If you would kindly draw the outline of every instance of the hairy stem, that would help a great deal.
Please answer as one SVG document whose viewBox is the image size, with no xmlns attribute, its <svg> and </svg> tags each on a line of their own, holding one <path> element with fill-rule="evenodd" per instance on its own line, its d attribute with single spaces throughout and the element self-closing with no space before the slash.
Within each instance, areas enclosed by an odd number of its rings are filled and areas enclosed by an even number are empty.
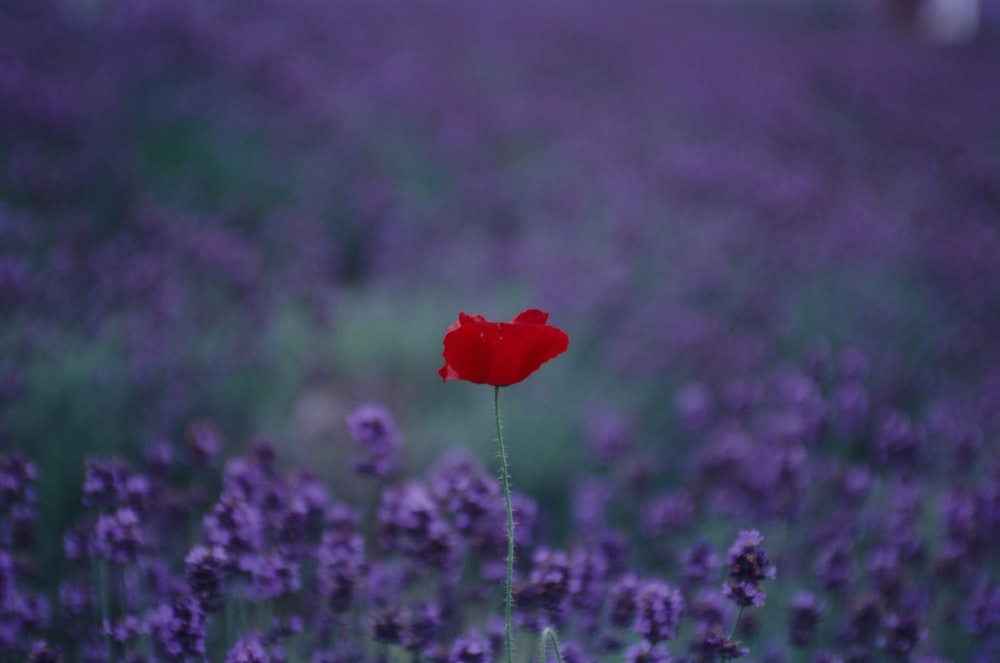
<svg viewBox="0 0 1000 663">
<path fill-rule="evenodd" d="M 505 623 L 506 657 L 507 663 L 512 663 L 512 629 L 511 625 L 513 568 L 514 556 L 514 524 L 510 494 L 508 462 L 503 440 L 499 401 L 500 387 L 496 386 L 494 397 L 494 407 L 501 468 L 501 476 L 503 492 L 506 507 L 507 525 L 507 540 L 508 544 L 505 603 Z"/>
<path fill-rule="evenodd" d="M 563 659 L 561 653 L 557 634 L 554 628 L 550 626 L 546 626 L 542 631 L 540 638 L 540 654 L 539 663 L 546 663 L 547 643 L 551 642 L 554 651 L 556 655 L 557 663 L 563 663 Z"/>
</svg>

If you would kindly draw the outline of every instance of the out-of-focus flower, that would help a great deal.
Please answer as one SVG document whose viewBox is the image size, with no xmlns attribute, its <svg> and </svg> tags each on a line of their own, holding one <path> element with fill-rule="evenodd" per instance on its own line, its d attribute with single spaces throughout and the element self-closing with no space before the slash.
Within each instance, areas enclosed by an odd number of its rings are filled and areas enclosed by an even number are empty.
<svg viewBox="0 0 1000 663">
<path fill-rule="evenodd" d="M 459 320 L 448 328 L 444 340 L 443 356 L 446 364 L 438 370 L 442 380 L 456 379 L 498 387 L 512 385 L 525 379 L 543 364 L 566 351 L 569 344 L 569 337 L 562 329 L 546 324 L 549 313 L 534 309 L 529 309 L 519 314 L 510 322 L 492 322 L 480 315 L 459 314 Z"/>
<path fill-rule="evenodd" d="M 144 536 L 139 517 L 134 510 L 128 507 L 124 507 L 109 515 L 101 516 L 95 525 L 90 544 L 90 552 L 97 557 L 101 557 L 116 564 L 124 564 L 134 560 L 144 543 Z"/>
<path fill-rule="evenodd" d="M 628 663 L 670 663 L 672 659 L 664 645 L 651 643 L 647 640 L 641 640 L 640 642 L 628 648 L 625 653 L 624 660 Z"/>
<path fill-rule="evenodd" d="M 680 561 L 683 565 L 683 580 L 689 585 L 695 585 L 702 582 L 715 573 L 720 566 L 720 562 L 715 552 L 705 540 L 699 540 L 684 551 Z"/>
<path fill-rule="evenodd" d="M 640 589 L 637 595 L 637 617 L 634 629 L 636 633 L 652 643 L 675 638 L 681 614 L 684 608 L 684 601 L 678 589 L 660 581 L 652 581 L 644 584 Z"/>
<path fill-rule="evenodd" d="M 108 459 L 89 459 L 85 465 L 83 485 L 83 500 L 86 505 L 101 508 L 115 507 L 124 496 L 125 482 L 130 473 L 128 466 L 122 460 L 115 458 Z"/>
<path fill-rule="evenodd" d="M 891 655 L 902 660 L 906 660 L 920 642 L 926 638 L 927 633 L 921 622 L 920 615 L 914 611 L 908 610 L 902 613 L 892 613 L 887 616 L 883 625 L 885 638 L 883 648 Z"/>
<path fill-rule="evenodd" d="M 444 520 L 426 485 L 417 481 L 410 481 L 397 488 L 388 488 L 383 491 L 382 498 L 376 514 L 379 539 L 385 549 L 397 551 L 424 562 L 431 568 L 450 569 L 458 551 L 459 540 L 451 525 Z"/>
<path fill-rule="evenodd" d="M 365 568 L 364 542 L 357 530 L 357 516 L 351 509 L 339 504 L 331 505 L 328 515 L 328 529 L 323 535 L 316 552 L 317 576 L 319 583 L 319 592 L 329 610 L 335 614 L 346 612 L 350 607 L 361 585 Z"/>
<path fill-rule="evenodd" d="M 351 466 L 358 474 L 377 476 L 385 476 L 395 469 L 398 462 L 397 454 L 403 440 L 388 409 L 384 405 L 374 404 L 366 404 L 359 407 L 349 414 L 346 421 L 352 438 L 363 447 L 367 455 L 364 459 L 354 461 Z"/>
<path fill-rule="evenodd" d="M 614 627 L 624 628 L 634 623 L 638 605 L 637 600 L 639 589 L 639 582 L 637 577 L 630 573 L 619 579 L 609 590 L 610 611 L 609 615 L 611 623 Z"/>
<path fill-rule="evenodd" d="M 422 651 L 430 645 L 438 635 L 442 625 L 440 608 L 435 603 L 425 602 L 415 605 L 409 612 L 409 617 L 405 625 L 404 646 L 411 651 Z"/>
<path fill-rule="evenodd" d="M 63 659 L 61 652 L 57 649 L 55 649 L 42 639 L 34 642 L 31 646 L 28 659 L 29 663 L 61 663 Z"/>
<path fill-rule="evenodd" d="M 198 422 L 191 425 L 187 432 L 187 446 L 196 465 L 207 465 L 212 464 L 221 452 L 223 443 L 221 433 L 217 426 L 209 422 Z"/>
<path fill-rule="evenodd" d="M 569 558 L 564 551 L 543 549 L 535 550 L 532 560 L 532 569 L 523 587 L 518 591 L 515 603 L 519 618 L 525 625 L 538 630 L 548 625 L 560 625 L 569 609 L 569 587 L 570 577 Z M 540 616 L 536 613 L 544 615 L 545 623 L 537 621 Z"/>
<path fill-rule="evenodd" d="M 169 604 L 162 604 L 152 611 L 148 619 L 152 631 L 168 659 L 174 661 L 183 661 L 192 658 L 199 658 L 205 657 L 206 617 L 197 600 L 190 596 L 181 596 Z"/>
<path fill-rule="evenodd" d="M 742 646 L 741 642 L 731 640 L 723 634 L 720 625 L 709 625 L 699 629 L 690 646 L 690 653 L 692 660 L 707 663 L 719 660 L 730 660 L 742 657 L 749 653 L 748 649 Z"/>
<path fill-rule="evenodd" d="M 242 497 L 224 494 L 209 513 L 203 518 L 203 534 L 209 544 L 223 548 L 231 561 L 236 562 L 243 554 L 251 554 L 259 550 L 263 543 L 263 523 L 260 511 Z"/>
<path fill-rule="evenodd" d="M 883 604 L 879 599 L 873 596 L 863 596 L 857 598 L 852 605 L 842 634 L 843 639 L 855 649 L 868 649 L 874 646 L 883 623 Z"/>
<path fill-rule="evenodd" d="M 604 463 L 611 462 L 621 457 L 633 444 L 635 436 L 635 430 L 632 422 L 621 413 L 606 407 L 600 407 L 589 410 L 584 423 L 584 431 L 589 447 L 597 459 Z"/>
<path fill-rule="evenodd" d="M 372 639 L 378 642 L 386 644 L 401 645 L 406 637 L 406 627 L 409 620 L 409 614 L 404 610 L 397 608 L 385 608 L 373 612 L 370 616 L 370 630 Z"/>
<path fill-rule="evenodd" d="M 447 656 L 447 663 L 488 663 L 491 659 L 491 650 L 489 642 L 477 629 L 473 629 L 456 639 Z"/>
<path fill-rule="evenodd" d="M 285 596 L 293 594 L 299 590 L 301 582 L 299 565 L 277 552 L 272 552 L 265 554 L 257 554 L 244 556 L 240 563 L 240 570 L 249 573 L 250 583 L 247 589 L 247 594 L 251 599 L 260 600 L 272 600 Z"/>
<path fill-rule="evenodd" d="M 37 469 L 34 463 L 28 460 L 21 453 L 12 453 L 8 455 L 0 455 L 0 507 L 7 505 L 30 504 L 34 502 L 34 483 L 37 476 Z"/>
<path fill-rule="evenodd" d="M 875 438 L 879 460 L 890 469 L 901 470 L 911 470 L 915 468 L 920 459 L 925 436 L 923 429 L 914 423 L 904 413 L 893 410 L 884 414 L 879 423 Z"/>
<path fill-rule="evenodd" d="M 251 635 L 236 642 L 229 650 L 226 655 L 225 663 L 271 663 L 271 658 L 256 635 Z"/>
<path fill-rule="evenodd" d="M 147 631 L 147 625 L 136 615 L 128 614 L 112 622 L 104 619 L 102 631 L 103 635 L 109 637 L 118 644 L 122 645 L 146 633 Z"/>
<path fill-rule="evenodd" d="M 807 647 L 812 643 L 820 617 L 820 607 L 816 598 L 812 593 L 803 591 L 796 594 L 791 603 L 788 620 L 789 642 L 795 647 Z"/>
<path fill-rule="evenodd" d="M 191 591 L 201 604 L 203 609 L 209 613 L 217 611 L 222 607 L 224 600 L 224 578 L 225 572 L 230 563 L 224 549 L 219 546 L 208 546 L 198 545 L 191 550 L 185 560 L 185 574 Z"/>
</svg>

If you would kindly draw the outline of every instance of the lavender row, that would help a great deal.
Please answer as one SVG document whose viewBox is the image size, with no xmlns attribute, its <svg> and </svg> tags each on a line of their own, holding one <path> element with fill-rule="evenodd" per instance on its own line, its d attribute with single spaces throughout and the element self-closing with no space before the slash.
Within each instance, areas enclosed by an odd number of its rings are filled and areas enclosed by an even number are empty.
<svg viewBox="0 0 1000 663">
<path fill-rule="evenodd" d="M 515 494 L 517 561 L 514 614 L 520 648 L 527 652 L 545 629 L 556 629 L 565 660 L 710 661 L 746 657 L 762 661 L 991 660 L 1000 645 L 995 560 L 1000 541 L 1000 475 L 994 451 L 997 420 L 987 398 L 976 409 L 942 402 L 921 419 L 868 398 L 865 356 L 850 347 L 836 356 L 817 355 L 803 368 L 780 367 L 763 378 L 734 380 L 718 387 L 693 383 L 678 392 L 676 406 L 687 433 L 654 446 L 640 444 L 642 425 L 609 412 L 589 420 L 584 441 L 599 471 L 577 475 L 573 525 L 566 546 L 554 546 L 553 513 L 527 494 Z M 504 511 L 495 476 L 467 452 L 450 452 L 419 475 L 399 465 L 403 436 L 386 408 L 366 404 L 350 415 L 346 426 L 357 447 L 353 469 L 371 486 L 370 499 L 350 500 L 299 467 L 282 468 L 273 444 L 258 438 L 245 455 L 222 461 L 220 433 L 208 423 L 191 427 L 185 448 L 163 443 L 150 447 L 137 469 L 120 458 L 94 458 L 87 463 L 82 491 L 86 511 L 62 541 L 71 570 L 58 581 L 58 598 L 32 588 L 56 583 L 31 563 L 35 467 L 20 454 L 3 458 L 3 634 L 5 646 L 42 660 L 202 660 L 391 660 L 492 661 L 501 653 L 503 630 L 498 607 L 505 560 Z M 216 495 L 207 482 L 222 462 L 221 488 Z M 725 538 L 740 530 L 724 556 Z"/>
</svg>

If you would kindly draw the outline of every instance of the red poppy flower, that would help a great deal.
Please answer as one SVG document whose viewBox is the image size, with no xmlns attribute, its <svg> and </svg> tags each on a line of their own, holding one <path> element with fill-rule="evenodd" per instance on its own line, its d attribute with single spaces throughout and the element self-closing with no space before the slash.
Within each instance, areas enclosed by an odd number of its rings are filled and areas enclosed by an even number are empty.
<svg viewBox="0 0 1000 663">
<path fill-rule="evenodd" d="M 492 322 L 480 315 L 459 314 L 459 319 L 449 327 L 444 338 L 443 356 L 446 363 L 438 371 L 443 380 L 456 379 L 494 386 L 506 386 L 522 381 L 546 362 L 567 350 L 569 342 L 568 335 L 559 328 L 546 324 L 549 314 L 536 309 L 530 309 L 521 313 L 510 322 Z"/>
</svg>

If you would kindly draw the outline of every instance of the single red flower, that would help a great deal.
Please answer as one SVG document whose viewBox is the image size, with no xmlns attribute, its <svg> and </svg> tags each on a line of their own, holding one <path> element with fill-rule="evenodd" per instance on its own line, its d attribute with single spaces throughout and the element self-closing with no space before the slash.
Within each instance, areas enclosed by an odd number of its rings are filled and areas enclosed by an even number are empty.
<svg viewBox="0 0 1000 663">
<path fill-rule="evenodd" d="M 559 328 L 546 324 L 549 313 L 535 309 L 529 309 L 521 313 L 510 322 L 492 322 L 480 315 L 459 314 L 459 320 L 448 327 L 443 343 L 445 364 L 438 371 L 443 380 L 456 379 L 499 387 L 514 384 L 523 380 L 545 363 L 567 350 L 569 342 L 568 335 Z"/>
</svg>

